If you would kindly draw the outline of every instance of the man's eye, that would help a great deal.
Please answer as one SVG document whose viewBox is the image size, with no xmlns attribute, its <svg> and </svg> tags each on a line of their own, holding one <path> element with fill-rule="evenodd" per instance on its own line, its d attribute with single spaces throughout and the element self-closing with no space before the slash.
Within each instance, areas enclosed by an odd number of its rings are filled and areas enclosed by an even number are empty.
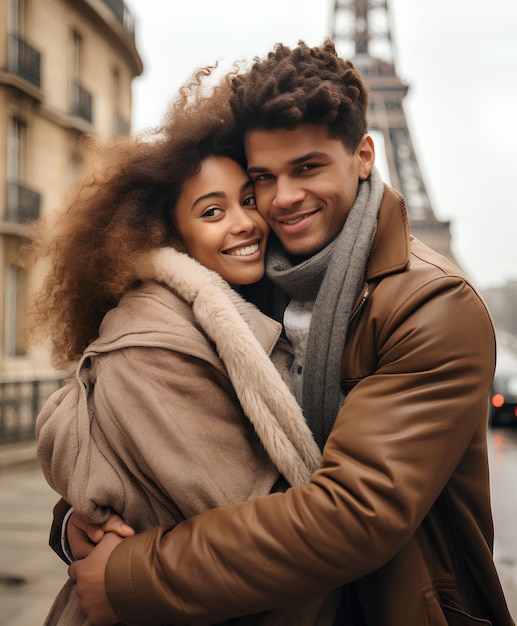
<svg viewBox="0 0 517 626">
<path fill-rule="evenodd" d="M 314 169 L 318 167 L 318 164 L 308 163 L 301 166 L 300 169 L 301 172 L 306 172 Z"/>
<path fill-rule="evenodd" d="M 243 200 L 243 206 L 250 208 L 251 207 L 252 208 L 256 207 L 256 200 L 255 195 L 250 195 Z"/>
<path fill-rule="evenodd" d="M 202 213 L 202 217 L 206 217 L 210 218 L 211 217 L 215 217 L 221 214 L 223 210 L 217 207 L 211 207 L 207 209 Z"/>
<path fill-rule="evenodd" d="M 266 181 L 272 179 L 272 176 L 273 175 L 264 173 L 264 174 L 257 175 L 253 180 L 253 183 Z"/>
</svg>

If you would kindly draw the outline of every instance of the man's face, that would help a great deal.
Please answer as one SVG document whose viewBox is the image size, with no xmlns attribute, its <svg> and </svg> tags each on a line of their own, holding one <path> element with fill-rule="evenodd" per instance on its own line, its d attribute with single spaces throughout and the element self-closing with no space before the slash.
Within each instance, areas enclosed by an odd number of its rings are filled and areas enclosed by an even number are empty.
<svg viewBox="0 0 517 626">
<path fill-rule="evenodd" d="M 322 249 L 339 233 L 356 198 L 359 181 L 368 177 L 374 162 L 374 147 L 370 137 L 365 135 L 354 152 L 349 154 L 340 140 L 330 138 L 325 127 L 321 125 L 302 125 L 292 130 L 276 129 L 271 131 L 253 130 L 246 133 L 245 144 L 249 174 L 254 183 L 258 209 L 261 215 L 266 219 L 286 250 L 294 256 L 310 256 Z"/>
</svg>

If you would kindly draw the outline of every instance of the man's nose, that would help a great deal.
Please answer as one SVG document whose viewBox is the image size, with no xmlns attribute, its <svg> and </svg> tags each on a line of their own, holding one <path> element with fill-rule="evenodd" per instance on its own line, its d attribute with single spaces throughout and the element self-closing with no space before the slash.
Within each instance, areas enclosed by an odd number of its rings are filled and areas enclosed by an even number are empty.
<svg viewBox="0 0 517 626">
<path fill-rule="evenodd" d="M 273 205 L 279 208 L 289 208 L 295 204 L 302 201 L 304 199 L 305 195 L 304 191 L 293 181 L 287 178 L 281 178 L 279 177 L 276 184 L 275 195 L 273 199 Z"/>
</svg>

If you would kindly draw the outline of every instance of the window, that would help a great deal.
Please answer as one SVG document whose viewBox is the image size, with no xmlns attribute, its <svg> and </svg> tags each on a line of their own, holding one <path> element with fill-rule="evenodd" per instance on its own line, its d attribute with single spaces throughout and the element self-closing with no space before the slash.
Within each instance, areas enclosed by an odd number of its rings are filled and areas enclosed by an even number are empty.
<svg viewBox="0 0 517 626">
<path fill-rule="evenodd" d="M 77 31 L 73 30 L 71 34 L 70 42 L 69 47 L 69 74 L 71 82 L 79 82 L 80 72 L 81 41 L 82 41 L 81 35 Z"/>
<path fill-rule="evenodd" d="M 92 124 L 92 94 L 83 87 L 80 80 L 81 76 L 82 38 L 77 31 L 73 30 L 71 36 L 69 46 L 68 57 L 70 84 L 70 112 L 82 118 Z"/>
<path fill-rule="evenodd" d="M 6 260 L 4 282 L 5 280 L 4 299 L 4 325 L 3 334 L 4 356 L 19 356 L 25 353 L 22 347 L 21 338 L 20 323 L 22 312 L 22 291 L 21 287 L 23 280 L 21 270 Z"/>
<path fill-rule="evenodd" d="M 7 165 L 6 169 L 7 179 L 7 209 L 5 217 L 6 221 L 22 224 L 29 220 L 39 219 L 41 198 L 38 192 L 26 186 L 25 181 L 26 143 L 27 128 L 24 122 L 14 116 L 8 119 L 7 150 Z"/>
<path fill-rule="evenodd" d="M 26 139 L 26 124 L 21 120 L 15 117 L 10 117 L 8 121 L 7 150 L 7 179 L 8 183 L 17 183 L 23 181 L 24 175 L 24 171 Z"/>
<path fill-rule="evenodd" d="M 8 15 L 8 29 L 10 33 L 14 35 L 23 34 L 24 28 L 24 12 L 25 6 L 24 0 L 9 0 Z"/>
<path fill-rule="evenodd" d="M 113 97 L 112 95 L 113 105 L 113 133 L 114 137 L 122 135 L 128 135 L 130 131 L 130 126 L 129 122 L 121 112 L 121 85 L 120 72 L 115 66 L 112 70 L 112 89 Z"/>
</svg>

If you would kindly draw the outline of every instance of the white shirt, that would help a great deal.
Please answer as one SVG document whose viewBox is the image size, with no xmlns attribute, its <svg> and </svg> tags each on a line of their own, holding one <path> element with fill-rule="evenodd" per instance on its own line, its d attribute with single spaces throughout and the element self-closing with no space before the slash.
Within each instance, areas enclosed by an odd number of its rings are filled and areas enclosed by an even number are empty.
<svg viewBox="0 0 517 626">
<path fill-rule="evenodd" d="M 309 301 L 307 302 L 292 300 L 287 307 L 284 313 L 283 323 L 286 335 L 292 346 L 294 354 L 294 360 L 291 369 L 294 387 L 295 396 L 300 406 L 302 402 L 304 361 L 306 355 L 308 335 L 315 301 Z"/>
</svg>

